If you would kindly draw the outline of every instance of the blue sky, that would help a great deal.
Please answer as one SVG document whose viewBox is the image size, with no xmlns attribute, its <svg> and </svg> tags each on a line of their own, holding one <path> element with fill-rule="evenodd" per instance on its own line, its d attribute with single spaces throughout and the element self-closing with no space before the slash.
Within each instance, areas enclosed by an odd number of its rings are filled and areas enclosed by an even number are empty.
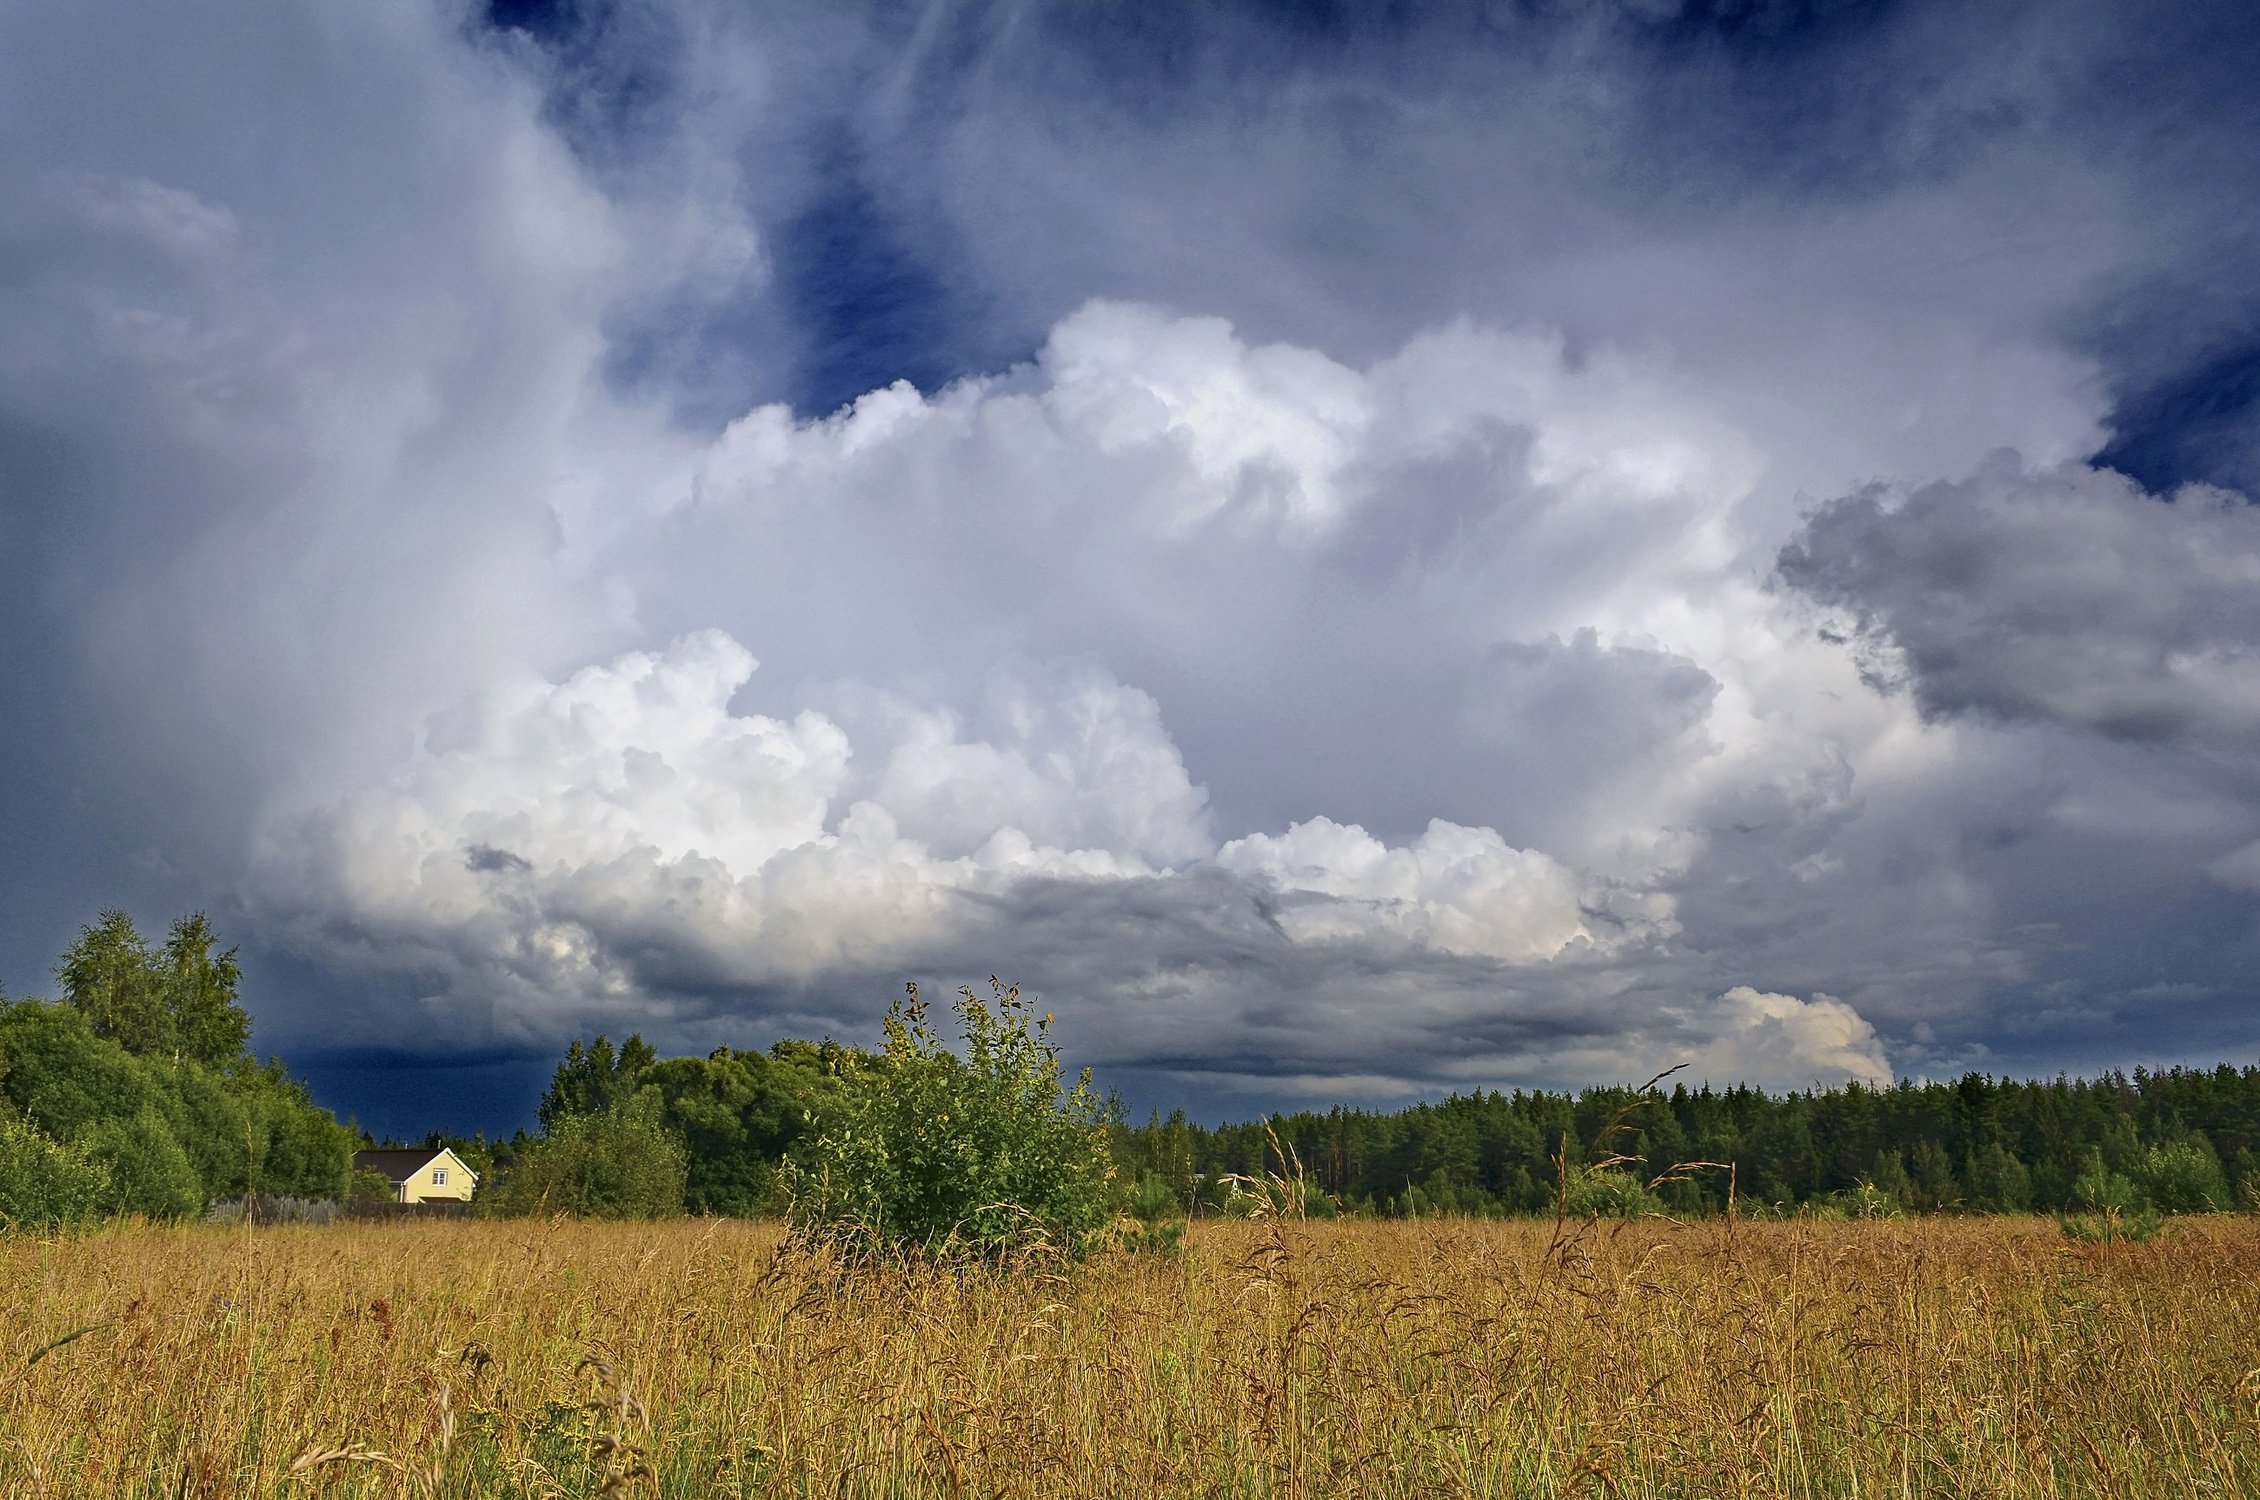
<svg viewBox="0 0 2260 1500">
<path fill-rule="evenodd" d="M 1215 1112 L 1694 1072 L 1769 1083 L 2252 1058 L 2260 1035 L 2260 302 L 2260 26 L 2241 5 L 1536 3 L 1445 6 L 575 3 L 355 8 L 24 6 L 0 24 L 0 568 L 6 579 L 0 983 L 36 995 L 80 922 L 117 903 L 151 926 L 198 908 L 243 942 L 258 1037 L 378 1129 L 513 1126 L 568 1037 L 639 1029 L 671 1048 L 869 1035 L 901 982 L 1019 978 L 1060 1011 L 1066 1043 L 1138 1103 Z"/>
</svg>

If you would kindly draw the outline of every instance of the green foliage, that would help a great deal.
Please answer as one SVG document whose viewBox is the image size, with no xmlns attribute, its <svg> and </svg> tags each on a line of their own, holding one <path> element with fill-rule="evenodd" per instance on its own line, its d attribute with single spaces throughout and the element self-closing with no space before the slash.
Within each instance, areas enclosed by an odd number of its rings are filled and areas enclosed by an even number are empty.
<svg viewBox="0 0 2260 1500">
<path fill-rule="evenodd" d="M 263 1186 L 258 1181 L 270 1147 L 267 1119 L 255 1098 L 246 1097 L 241 1079 L 221 1074 L 185 1058 L 170 1066 L 145 1064 L 145 1070 L 168 1086 L 161 1108 L 199 1176 L 207 1200 L 239 1197 Z"/>
<path fill-rule="evenodd" d="M 67 1002 L 87 1018 L 95 1034 L 134 1052 L 171 1052 L 174 1031 L 149 950 L 128 915 L 119 909 L 105 909 L 93 924 L 86 925 L 55 971 Z"/>
<path fill-rule="evenodd" d="M 1229 1175 L 1259 1175 L 1273 1157 L 1273 1134 L 1305 1163 L 1315 1190 L 1376 1213 L 1550 1214 L 1555 1207 L 1554 1143 L 1568 1137 L 1572 1165 L 1621 1151 L 1641 1178 L 1666 1177 L 1657 1190 L 1674 1215 L 1722 1213 L 1730 1180 L 1742 1205 L 1805 1206 L 1838 1201 L 1864 1181 L 1911 1211 L 2079 1211 L 2073 1190 L 2090 1150 L 2129 1182 L 2168 1181 L 2150 1166 L 2150 1149 L 2202 1131 L 2231 1185 L 2250 1173 L 2260 1205 L 2260 1066 L 2225 1066 L 2024 1082 L 1969 1074 L 1957 1080 L 1770 1093 L 1747 1087 L 1679 1087 L 1638 1102 L 1626 1088 L 1597 1088 L 1574 1094 L 1522 1090 L 1469 1093 L 1390 1112 L 1337 1108 L 1212 1127 L 1162 1118 L 1118 1133 L 1115 1156 L 1127 1179 L 1149 1170 L 1216 1184 Z M 2172 1152 L 2195 1187 L 2185 1201 L 2211 1201 L 2216 1188 L 2203 1168 Z M 1729 1165 L 1673 1178 L 1671 1164 L 1698 1161 Z M 1638 1107 L 1604 1140 L 1629 1103 Z"/>
<path fill-rule="evenodd" d="M 721 1048 L 703 1058 L 673 1058 L 651 1065 L 640 1077 L 660 1093 L 664 1122 L 684 1141 L 688 1157 L 685 1205 L 693 1213 L 748 1217 L 778 1208 L 777 1166 L 806 1130 L 809 1121 L 825 1113 L 834 1087 L 831 1064 L 848 1055 L 840 1047 L 812 1048 L 779 1047 L 767 1055 Z"/>
<path fill-rule="evenodd" d="M 176 920 L 163 949 L 154 956 L 158 988 L 172 1023 L 174 1043 L 180 1055 L 208 1066 L 224 1065 L 245 1052 L 250 1036 L 250 1016 L 238 1002 L 240 971 L 234 947 L 216 952 L 218 940 L 205 917 L 199 912 Z"/>
<path fill-rule="evenodd" d="M 2066 1237 L 2089 1243 L 2141 1242 L 2150 1238 L 2161 1225 L 2158 1212 L 2131 1178 L 2111 1169 L 2102 1146 L 2088 1148 L 2073 1187 L 2074 1212 L 2058 1214 L 2059 1227 Z"/>
<path fill-rule="evenodd" d="M 123 914 L 112 910 L 84 930 L 58 968 L 68 1003 L 0 1002 L 0 1113 L 112 1164 L 112 1207 L 164 1217 L 196 1212 L 210 1201 L 249 1193 L 335 1199 L 345 1188 L 352 1144 L 350 1134 L 276 1063 L 260 1065 L 243 1052 L 249 1020 L 234 998 L 239 977 L 233 950 L 220 951 L 206 919 L 195 915 L 175 922 L 169 942 L 152 953 Z"/>
<path fill-rule="evenodd" d="M 1875 1183 L 1863 1181 L 1833 1196 L 1830 1202 L 1847 1217 L 1857 1219 L 1899 1218 L 1906 1213 L 1905 1203 L 1897 1192 L 1888 1190 Z"/>
<path fill-rule="evenodd" d="M 797 1146 L 786 1167 L 790 1217 L 800 1232 L 876 1252 L 999 1259 L 1037 1248 L 1077 1257 L 1092 1247 L 1109 1222 L 1112 1172 L 1105 1113 L 1087 1072 L 1066 1088 L 1048 1016 L 1035 1020 L 1017 991 L 992 978 L 992 1001 L 961 988 L 957 1005 L 965 1055 L 953 1054 L 928 1026 L 926 1006 L 914 984 L 886 1018 L 886 1052 L 874 1062 L 844 1068 L 836 1107 L 816 1135 Z"/>
<path fill-rule="evenodd" d="M 103 1213 L 111 1194 L 111 1182 L 106 1168 L 82 1149 L 57 1142 L 25 1121 L 0 1120 L 0 1228 L 33 1231 L 72 1227 Z"/>
<path fill-rule="evenodd" d="M 2211 1145 L 2201 1134 L 2192 1133 L 2150 1146 L 2132 1166 L 2130 1174 L 2136 1186 L 2156 1209 L 2167 1214 L 2226 1211 L 2232 1204 L 2227 1178 Z"/>
<path fill-rule="evenodd" d="M 1932 1138 L 1917 1143 L 1910 1156 L 1909 1173 L 1913 1186 L 1916 1207 L 1926 1213 L 1961 1206 L 1962 1189 L 1954 1169 L 1952 1159 L 1942 1143 Z"/>
<path fill-rule="evenodd" d="M 84 929 L 56 969 L 66 1000 L 85 1015 L 96 1033 L 139 1055 L 189 1058 L 207 1065 L 219 1066 L 241 1055 L 249 1038 L 249 1016 L 236 1000 L 240 973 L 233 948 L 216 952 L 217 939 L 202 913 L 177 919 L 163 948 L 151 951 L 124 912 L 110 908 Z"/>
<path fill-rule="evenodd" d="M 107 1171 L 110 1189 L 103 1206 L 111 1213 L 140 1213 L 155 1219 L 184 1218 L 201 1212 L 205 1202 L 202 1184 L 184 1149 L 157 1110 L 146 1108 L 133 1116 L 104 1120 L 88 1130 L 83 1141 L 89 1157 Z"/>
<path fill-rule="evenodd" d="M 57 1140 L 74 1140 L 99 1121 L 155 1107 L 161 1094 L 153 1075 L 115 1041 L 98 1035 L 84 1012 L 67 1006 L 25 999 L 0 1008 L 0 1053 L 7 1061 L 0 1085 L 23 1117 Z"/>
<path fill-rule="evenodd" d="M 1983 1212 L 2023 1212 L 2031 1207 L 2031 1184 L 2029 1171 L 2000 1139 L 1991 1139 L 1974 1148 L 1966 1158 L 1964 1175 L 1970 1207 Z"/>
<path fill-rule="evenodd" d="M 1915 1201 L 1914 1184 L 1906 1169 L 1902 1155 L 1897 1149 L 1876 1152 L 1872 1176 L 1863 1183 L 1882 1198 L 1888 1200 L 1902 1213 L 1912 1209 Z"/>
<path fill-rule="evenodd" d="M 655 1051 L 638 1035 L 632 1035 L 616 1052 L 608 1037 L 601 1035 L 585 1048 L 578 1040 L 572 1042 L 538 1108 L 538 1118 L 545 1133 L 565 1119 L 606 1114 L 633 1095 L 640 1084 L 643 1073 L 657 1062 Z"/>
<path fill-rule="evenodd" d="M 349 1181 L 355 1139 L 352 1131 L 315 1103 L 302 1082 L 289 1076 L 277 1062 L 255 1067 L 247 1063 L 239 1069 L 237 1087 L 266 1143 L 256 1168 L 256 1190 L 265 1195 L 317 1199 L 338 1199 L 344 1195 Z"/>
<path fill-rule="evenodd" d="M 2111 1212 L 2128 1213 L 2149 1206 L 2137 1185 L 2125 1175 L 2110 1169 L 2101 1148 L 2090 1148 L 2083 1158 L 2081 1171 L 2073 1185 L 2073 1200 L 2076 1206 L 2091 1213 Z"/>
<path fill-rule="evenodd" d="M 1307 1167 L 1303 1211 L 1426 1215 L 1552 1214 L 1557 1202 L 1554 1147 L 1567 1140 L 1571 1165 L 1621 1154 L 1675 1216 L 1724 1212 L 1730 1183 L 1744 1208 L 1834 1205 L 1848 1213 L 1889 1212 L 1888 1200 L 1904 1211 L 2085 1212 L 2074 1191 L 2090 1150 L 2149 1201 L 2213 1204 L 2235 1184 L 2237 1202 L 2260 1205 L 2260 1066 L 2020 1082 L 1969 1074 L 1956 1080 L 1770 1094 L 1751 1088 L 1675 1087 L 1668 1096 L 1611 1086 L 1574 1095 L 1539 1091 L 1471 1093 L 1388 1113 L 1341 1108 L 1210 1128 L 1179 1112 L 1108 1131 L 1110 1152 L 1122 1182 L 1157 1174 L 1187 1208 L 1260 1209 L 1269 1198 L 1232 1185 L 1262 1180 L 1277 1158 L 1274 1141 Z M 661 1088 L 665 1123 L 687 1146 L 689 1207 L 696 1212 L 748 1214 L 773 1206 L 779 1159 L 829 1127 L 843 1080 L 880 1065 L 877 1059 L 826 1043 L 782 1041 L 768 1051 L 655 1061 L 637 1038 L 617 1050 L 602 1039 L 569 1052 L 550 1093 L 550 1112 L 650 1084 Z M 2198 1132 L 2217 1153 L 2218 1183 L 2191 1152 L 2172 1144 Z M 1719 1163 L 1717 1170 L 1672 1173 L 1679 1162 Z"/>
<path fill-rule="evenodd" d="M 1125 1204 L 1126 1213 L 1132 1221 L 1119 1235 L 1119 1246 L 1128 1253 L 1173 1256 L 1181 1254 L 1187 1226 L 1184 1205 L 1172 1184 L 1158 1173 L 1148 1172 L 1139 1181 Z"/>
<path fill-rule="evenodd" d="M 351 1171 L 346 1197 L 349 1202 L 367 1204 L 397 1202 L 399 1197 L 398 1188 L 382 1173 L 367 1168 Z"/>
<path fill-rule="evenodd" d="M 780 1042 L 766 1054 L 719 1048 L 704 1057 L 659 1058 L 639 1035 L 617 1048 L 602 1034 L 587 1044 L 574 1040 L 555 1073 L 538 1112 L 545 1130 L 568 1118 L 604 1113 L 645 1086 L 659 1091 L 662 1122 L 684 1143 L 687 1165 L 685 1207 L 692 1213 L 750 1217 L 778 1208 L 777 1173 L 783 1157 L 825 1106 L 839 1061 L 857 1055 L 832 1043 Z"/>
<path fill-rule="evenodd" d="M 499 1184 L 483 1197 L 490 1211 L 508 1215 L 567 1215 L 611 1219 L 650 1219 L 677 1216 L 683 1211 L 686 1165 L 683 1147 L 663 1123 L 661 1099 L 657 1089 L 645 1087 L 599 1112 L 555 1117 L 546 1134 L 525 1146 Z"/>
<path fill-rule="evenodd" d="M 1612 1169 L 1572 1173 L 1568 1182 L 1564 1207 L 1568 1215 L 1577 1218 L 1631 1218 L 1662 1212 L 1664 1207 L 1661 1198 L 1630 1172 Z"/>
</svg>

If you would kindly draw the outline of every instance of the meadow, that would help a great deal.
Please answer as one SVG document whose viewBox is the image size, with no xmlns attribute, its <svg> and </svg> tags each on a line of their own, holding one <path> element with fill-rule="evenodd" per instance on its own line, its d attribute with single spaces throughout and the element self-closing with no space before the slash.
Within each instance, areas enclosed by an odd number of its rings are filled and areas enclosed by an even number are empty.
<svg viewBox="0 0 2260 1500">
<path fill-rule="evenodd" d="M 1864 1222 L 1205 1222 L 1176 1255 L 1119 1253 L 1016 1273 L 845 1267 L 757 1222 L 402 1221 L 252 1228 L 117 1226 L 74 1237 L 0 1236 L 0 1492 L 12 1496 L 574 1496 L 604 1494 L 843 1496 L 2227 1495 L 2260 1493 L 2260 1221 L 2211 1215 L 2142 1244 L 2076 1245 L 2046 1219 L 1945 1218 Z"/>
</svg>

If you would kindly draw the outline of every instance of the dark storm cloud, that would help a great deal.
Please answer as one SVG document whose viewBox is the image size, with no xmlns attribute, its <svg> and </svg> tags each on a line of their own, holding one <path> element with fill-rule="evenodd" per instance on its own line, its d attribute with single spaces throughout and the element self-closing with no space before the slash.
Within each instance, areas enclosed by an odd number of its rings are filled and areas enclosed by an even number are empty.
<svg viewBox="0 0 2260 1500">
<path fill-rule="evenodd" d="M 2260 723 L 2260 509 L 2229 493 L 2192 488 L 2161 500 L 2116 474 L 2079 467 L 2034 473 L 2005 457 L 1971 480 L 1923 486 L 1901 499 L 1870 491 L 1824 505 L 1779 558 L 1782 577 L 1812 598 L 1847 611 L 1866 642 L 1889 649 L 1876 671 L 1901 673 L 1927 714 L 2075 724 L 2119 740 L 2181 742 L 2201 737 L 2245 746 Z"/>
</svg>

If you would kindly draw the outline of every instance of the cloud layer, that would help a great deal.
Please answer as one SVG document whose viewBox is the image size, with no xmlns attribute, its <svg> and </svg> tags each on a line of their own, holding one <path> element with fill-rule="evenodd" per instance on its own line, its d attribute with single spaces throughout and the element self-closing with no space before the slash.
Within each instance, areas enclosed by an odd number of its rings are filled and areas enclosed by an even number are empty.
<svg viewBox="0 0 2260 1500">
<path fill-rule="evenodd" d="M 2170 24 L 2134 36 L 2108 7 L 1882 5 L 1826 25 L 1793 7 L 1737 29 L 1666 5 L 1312 26 L 1211 6 L 1173 47 L 1087 28 L 1056 7 L 715 8 L 685 3 L 542 12 L 515 29 L 443 6 L 193 24 L 100 7 L 0 21 L 0 566 L 10 590 L 9 965 L 17 992 L 96 904 L 214 908 L 250 939 L 263 1038 L 298 1054 L 403 1044 L 538 1056 L 577 1031 L 641 1027 L 676 1047 L 869 1028 L 902 979 L 1021 978 L 1061 1011 L 1070 1044 L 1152 1102 L 1211 1106 L 1696 1072 L 1769 1083 L 2234 1054 L 2260 1040 L 2249 980 L 2260 951 L 2260 544 L 2241 456 L 2260 449 L 2232 379 L 2186 423 L 2195 372 L 2241 370 L 2257 136 L 2140 85 L 2243 55 Z"/>
</svg>

